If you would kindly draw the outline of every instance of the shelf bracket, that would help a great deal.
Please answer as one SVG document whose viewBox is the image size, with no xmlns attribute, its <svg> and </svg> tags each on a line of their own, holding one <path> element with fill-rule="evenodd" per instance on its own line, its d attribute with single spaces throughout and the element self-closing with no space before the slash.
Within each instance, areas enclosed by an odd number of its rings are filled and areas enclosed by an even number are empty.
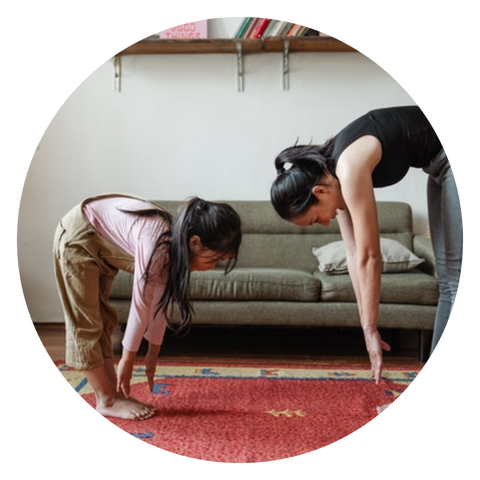
<svg viewBox="0 0 480 480">
<path fill-rule="evenodd" d="M 120 55 L 116 55 L 113 60 L 114 62 L 114 91 L 116 92 L 120 92 L 121 90 L 121 57 Z"/>
<path fill-rule="evenodd" d="M 284 41 L 283 58 L 283 89 L 284 91 L 289 90 L 289 52 L 290 42 L 287 40 Z"/>
<path fill-rule="evenodd" d="M 243 57 L 242 46 L 241 42 L 236 42 L 237 65 L 237 89 L 240 93 L 244 91 L 244 80 Z"/>
</svg>

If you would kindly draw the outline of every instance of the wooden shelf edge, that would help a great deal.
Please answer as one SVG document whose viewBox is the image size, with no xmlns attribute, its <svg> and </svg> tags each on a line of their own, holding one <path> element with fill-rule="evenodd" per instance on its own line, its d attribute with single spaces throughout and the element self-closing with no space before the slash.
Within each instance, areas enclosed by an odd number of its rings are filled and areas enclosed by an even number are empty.
<svg viewBox="0 0 480 480">
<path fill-rule="evenodd" d="M 286 40 L 289 42 L 289 52 L 356 52 L 356 50 L 340 41 L 333 38 L 323 37 L 272 37 L 264 39 L 207 39 L 142 41 L 134 44 L 120 52 L 119 55 L 158 54 L 209 54 L 236 53 L 237 49 L 237 44 L 240 43 L 242 48 L 242 52 L 246 54 L 270 52 L 283 52 Z"/>
<path fill-rule="evenodd" d="M 294 37 L 290 38 L 286 37 L 266 39 L 265 38 L 263 51 L 268 52 L 282 52 L 284 49 L 285 41 L 289 41 L 289 52 L 355 52 L 356 50 L 344 43 L 336 39 L 327 37 Z"/>
</svg>

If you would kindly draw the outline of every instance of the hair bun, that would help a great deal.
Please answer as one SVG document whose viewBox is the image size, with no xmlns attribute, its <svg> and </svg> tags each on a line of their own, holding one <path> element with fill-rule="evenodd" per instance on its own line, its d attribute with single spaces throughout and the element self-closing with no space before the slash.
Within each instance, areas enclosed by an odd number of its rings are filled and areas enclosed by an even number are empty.
<svg viewBox="0 0 480 480">
<path fill-rule="evenodd" d="M 205 210 L 207 206 L 207 202 L 203 199 L 201 198 L 197 198 L 195 207 L 198 212 Z"/>
</svg>

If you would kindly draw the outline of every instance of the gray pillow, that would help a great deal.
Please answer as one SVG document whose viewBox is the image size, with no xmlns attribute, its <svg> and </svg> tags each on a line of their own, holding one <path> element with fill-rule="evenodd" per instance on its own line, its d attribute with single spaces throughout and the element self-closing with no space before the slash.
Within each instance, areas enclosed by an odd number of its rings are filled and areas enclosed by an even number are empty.
<svg viewBox="0 0 480 480">
<path fill-rule="evenodd" d="M 407 248 L 397 241 L 391 239 L 381 238 L 380 244 L 382 255 L 382 273 L 407 271 L 416 267 L 425 261 L 417 256 Z M 312 252 L 319 262 L 319 270 L 324 273 L 331 274 L 344 274 L 348 272 L 345 248 L 343 241 L 337 241 L 318 248 L 313 248 Z"/>
</svg>

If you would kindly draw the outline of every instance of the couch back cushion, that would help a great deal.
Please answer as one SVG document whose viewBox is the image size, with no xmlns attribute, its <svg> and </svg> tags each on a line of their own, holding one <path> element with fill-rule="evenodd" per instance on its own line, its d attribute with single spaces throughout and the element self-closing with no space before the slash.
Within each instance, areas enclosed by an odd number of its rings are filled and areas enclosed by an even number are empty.
<svg viewBox="0 0 480 480">
<path fill-rule="evenodd" d="M 242 222 L 243 239 L 237 267 L 277 268 L 293 268 L 312 272 L 318 269 L 318 263 L 312 253 L 312 249 L 342 239 L 337 221 L 332 221 L 328 227 L 317 225 L 306 227 L 299 227 L 280 218 L 269 201 L 224 201 L 233 207 L 240 215 Z M 408 204 L 401 202 L 377 202 L 377 210 L 381 236 L 399 241 L 409 249 L 413 249 L 412 216 L 411 208 Z M 177 201 L 164 201 L 155 201 L 174 214 L 183 202 Z"/>
</svg>

